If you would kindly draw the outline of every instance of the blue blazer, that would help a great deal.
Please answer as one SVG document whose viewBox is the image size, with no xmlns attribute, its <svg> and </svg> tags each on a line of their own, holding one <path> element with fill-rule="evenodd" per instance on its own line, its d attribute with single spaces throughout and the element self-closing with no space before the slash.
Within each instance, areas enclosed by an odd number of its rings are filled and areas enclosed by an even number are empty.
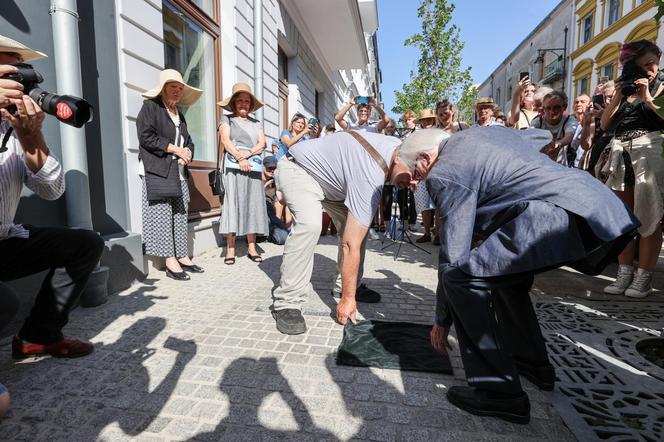
<svg viewBox="0 0 664 442">
<path fill-rule="evenodd" d="M 469 275 L 488 277 L 535 271 L 570 263 L 583 258 L 586 252 L 569 214 L 576 215 L 584 220 L 599 240 L 609 242 L 636 229 L 640 225 L 630 210 L 606 186 L 586 172 L 565 167 L 552 161 L 538 150 L 550 141 L 550 136 L 542 138 L 542 131 L 536 130 L 519 131 L 498 126 L 472 128 L 456 133 L 442 144 L 438 162 L 431 171 L 427 180 L 428 190 L 440 211 L 441 221 L 441 239 L 440 266 L 454 265 Z M 471 245 L 475 239 L 483 239 L 482 244 L 471 250 Z"/>
</svg>

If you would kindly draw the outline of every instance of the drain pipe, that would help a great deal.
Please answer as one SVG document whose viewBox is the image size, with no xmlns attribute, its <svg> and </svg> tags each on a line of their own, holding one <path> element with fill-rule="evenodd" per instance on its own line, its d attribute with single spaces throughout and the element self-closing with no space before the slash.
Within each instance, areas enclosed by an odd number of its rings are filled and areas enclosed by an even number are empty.
<svg viewBox="0 0 664 442">
<path fill-rule="evenodd" d="M 257 99 L 264 101 L 263 98 L 263 0 L 254 0 L 253 6 L 254 30 L 253 28 L 254 46 L 254 93 Z M 256 118 L 263 124 L 263 107 L 255 113 Z"/>
<path fill-rule="evenodd" d="M 77 128 L 64 124 L 60 124 L 60 135 L 62 151 L 62 164 L 65 175 L 66 190 L 65 194 L 67 218 L 67 222 L 70 227 L 82 228 L 92 230 L 91 208 L 88 173 L 85 130 Z M 52 0 L 49 12 L 52 19 L 54 51 L 53 57 L 56 70 L 57 84 L 57 93 L 66 94 L 82 97 L 82 89 L 78 27 L 79 16 L 77 12 L 76 0 Z"/>
<path fill-rule="evenodd" d="M 60 131 L 62 164 L 65 176 L 65 196 L 68 227 L 93 230 L 92 224 L 86 138 L 84 129 L 60 123 Z M 79 18 L 76 0 L 52 0 L 49 11 L 52 20 L 54 51 L 53 57 L 56 70 L 57 84 L 57 93 L 83 97 L 78 26 Z M 109 274 L 109 267 L 98 266 L 93 272 L 80 299 L 80 306 L 92 307 L 105 303 L 108 297 L 107 285 Z"/>
</svg>

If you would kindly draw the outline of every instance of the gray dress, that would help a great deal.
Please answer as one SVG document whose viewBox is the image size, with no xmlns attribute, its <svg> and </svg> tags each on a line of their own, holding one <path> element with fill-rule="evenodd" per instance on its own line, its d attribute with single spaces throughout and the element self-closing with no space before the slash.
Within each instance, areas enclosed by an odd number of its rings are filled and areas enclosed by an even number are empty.
<svg viewBox="0 0 664 442">
<path fill-rule="evenodd" d="M 231 169 L 225 168 L 223 175 L 225 193 L 220 222 L 220 234 L 234 233 L 238 236 L 249 234 L 267 235 L 269 231 L 268 220 L 265 203 L 265 197 L 261 173 L 255 172 L 243 172 L 237 169 Z M 235 117 L 230 118 L 224 114 L 221 119 L 219 125 L 230 125 L 230 139 L 236 147 L 250 147 L 256 144 L 261 126 L 259 122 L 250 118 L 246 119 Z"/>
</svg>

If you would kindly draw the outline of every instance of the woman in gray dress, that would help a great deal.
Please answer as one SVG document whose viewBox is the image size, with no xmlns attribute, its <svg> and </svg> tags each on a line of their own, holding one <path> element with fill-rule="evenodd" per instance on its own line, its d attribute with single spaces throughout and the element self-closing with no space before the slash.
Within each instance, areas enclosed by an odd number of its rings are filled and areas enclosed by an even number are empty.
<svg viewBox="0 0 664 442">
<path fill-rule="evenodd" d="M 235 236 L 247 236 L 248 256 L 254 263 L 263 261 L 256 248 L 256 234 L 267 235 L 269 231 L 261 171 L 252 171 L 251 161 L 259 157 L 266 147 L 265 135 L 260 122 L 248 115 L 264 105 L 251 92 L 249 85 L 237 82 L 233 87 L 231 96 L 217 103 L 232 114 L 221 117 L 218 130 L 221 142 L 225 151 L 225 157 L 229 156 L 223 175 L 224 185 L 226 190 L 220 223 L 220 233 L 226 235 L 227 248 L 224 263 L 230 265 L 235 264 Z M 230 164 L 237 164 L 237 167 L 229 167 Z"/>
</svg>

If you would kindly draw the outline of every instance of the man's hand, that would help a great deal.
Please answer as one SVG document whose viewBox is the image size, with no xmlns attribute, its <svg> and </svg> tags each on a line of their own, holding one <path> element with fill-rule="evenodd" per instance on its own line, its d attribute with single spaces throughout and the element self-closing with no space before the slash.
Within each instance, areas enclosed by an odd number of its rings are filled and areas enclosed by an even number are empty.
<svg viewBox="0 0 664 442">
<path fill-rule="evenodd" d="M 349 297 L 342 297 L 336 308 L 336 318 L 339 323 L 345 326 L 349 318 L 353 324 L 356 324 L 356 303 L 355 299 L 347 298 Z"/>
<path fill-rule="evenodd" d="M 12 115 L 5 109 L 0 109 L 2 119 L 9 121 L 14 129 L 16 135 L 24 149 L 34 149 L 36 144 L 43 142 L 43 138 L 41 130 L 45 115 L 41 108 L 28 95 L 22 95 L 22 98 L 11 98 L 9 103 L 16 106 L 16 112 Z"/>
<path fill-rule="evenodd" d="M 20 99 L 23 95 L 23 85 L 17 81 L 1 78 L 8 74 L 16 72 L 17 68 L 14 66 L 2 64 L 0 67 L 0 108 L 3 108 L 12 104 L 10 99 Z"/>
<path fill-rule="evenodd" d="M 434 324 L 430 333 L 431 344 L 436 351 L 442 354 L 447 354 L 447 351 L 452 349 L 452 345 L 450 343 L 448 339 L 449 329 Z"/>
</svg>

